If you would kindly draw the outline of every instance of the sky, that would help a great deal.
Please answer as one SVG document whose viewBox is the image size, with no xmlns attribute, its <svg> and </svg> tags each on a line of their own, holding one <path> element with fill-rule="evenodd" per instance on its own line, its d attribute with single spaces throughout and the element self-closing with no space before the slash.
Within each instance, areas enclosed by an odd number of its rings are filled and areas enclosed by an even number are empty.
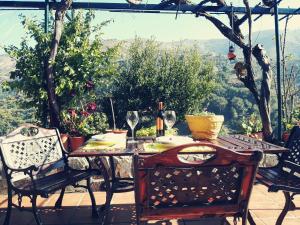
<svg viewBox="0 0 300 225">
<path fill-rule="evenodd" d="M 131 39 L 137 36 L 144 38 L 149 38 L 153 37 L 159 41 L 177 41 L 185 39 L 204 40 L 223 38 L 223 37 L 213 25 L 204 18 L 197 18 L 193 15 L 179 15 L 176 21 L 174 14 L 160 14 L 116 13 L 100 11 L 96 11 L 95 25 L 109 19 L 114 21 L 103 29 L 104 34 L 102 38 L 109 39 L 119 39 L 117 40 Z M 20 22 L 21 21 L 18 15 L 22 14 L 28 17 L 34 17 L 43 20 L 43 11 L 0 10 L 0 46 L 11 45 L 11 44 L 18 45 L 25 34 L 25 32 Z M 266 15 L 256 22 L 254 22 L 253 31 L 272 30 L 274 29 L 274 17 Z M 284 8 L 300 8 L 300 0 L 283 0 L 279 7 Z M 300 16 L 294 16 L 289 23 L 289 29 L 300 29 Z M 241 6 L 243 1 L 241 0 L 232 0 L 233 5 Z M 117 2 L 126 3 L 125 0 L 114 1 L 112 0 L 97 0 L 104 2 Z M 143 4 L 157 3 L 157 0 L 144 0 Z M 260 1 L 256 0 L 250 0 L 251 7 L 255 5 Z M 227 22 L 227 18 L 221 16 L 217 16 Z M 281 28 L 284 26 L 284 20 L 280 24 Z M 244 28 L 244 30 L 247 30 L 246 22 Z M 76 1 L 88 1 L 86 0 L 73 0 Z M 195 4 L 200 1 L 194 0 Z M 3 52 L 0 48 L 0 53 Z"/>
</svg>

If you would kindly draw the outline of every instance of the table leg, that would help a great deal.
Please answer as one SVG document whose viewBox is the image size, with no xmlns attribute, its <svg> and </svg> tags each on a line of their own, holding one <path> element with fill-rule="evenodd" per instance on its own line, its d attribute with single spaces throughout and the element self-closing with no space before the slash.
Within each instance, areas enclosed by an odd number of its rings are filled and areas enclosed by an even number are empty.
<svg viewBox="0 0 300 225">
<path fill-rule="evenodd" d="M 119 193 L 133 191 L 134 189 L 134 183 L 133 178 L 117 178 L 116 176 L 115 165 L 114 161 L 113 156 L 109 156 L 109 162 L 111 169 L 111 181 L 110 179 L 111 184 L 111 188 L 114 194 L 115 193 Z"/>
<path fill-rule="evenodd" d="M 110 181 L 110 177 L 108 171 L 108 170 L 102 160 L 104 160 L 100 157 L 96 157 L 95 162 L 98 167 L 99 171 L 100 170 L 104 180 L 105 185 L 106 197 L 105 203 L 102 205 L 101 210 L 103 214 L 102 225 L 108 224 L 108 217 L 110 208 L 110 204 L 113 196 L 113 191 L 112 186 Z"/>
</svg>

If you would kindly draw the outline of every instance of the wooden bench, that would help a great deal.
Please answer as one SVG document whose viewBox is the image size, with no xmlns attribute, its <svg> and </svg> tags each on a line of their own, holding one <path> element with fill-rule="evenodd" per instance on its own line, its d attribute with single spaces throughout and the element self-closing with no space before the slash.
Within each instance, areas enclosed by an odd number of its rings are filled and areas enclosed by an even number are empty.
<svg viewBox="0 0 300 225">
<path fill-rule="evenodd" d="M 220 217 L 222 223 L 228 223 L 226 217 L 234 217 L 236 222 L 237 217 L 242 217 L 242 225 L 246 224 L 248 212 L 248 204 L 259 161 L 262 159 L 262 151 L 255 151 L 243 154 L 212 144 L 206 143 L 193 143 L 179 146 L 168 150 L 160 154 L 149 156 L 135 155 L 134 158 L 136 211 L 137 217 L 137 225 L 143 221 L 152 220 L 193 219 L 203 217 Z M 182 149 L 195 146 L 208 146 L 216 150 L 215 154 L 207 160 L 188 162 L 178 158 L 178 154 Z"/>
<path fill-rule="evenodd" d="M 296 194 L 300 194 L 300 126 L 295 126 L 292 130 L 288 141 L 286 146 L 290 151 L 281 155 L 276 166 L 268 168 L 259 168 L 256 178 L 259 182 L 267 186 L 269 192 L 274 192 L 283 191 L 285 198 L 285 205 L 283 209 L 276 222 L 276 225 L 281 225 L 288 211 L 296 208 L 293 202 L 292 203 L 293 198 Z"/>
<path fill-rule="evenodd" d="M 22 198 L 25 196 L 30 198 L 32 205 L 32 209 L 25 209 L 33 212 L 35 220 L 38 225 L 42 224 L 37 211 L 36 200 L 38 195 L 46 199 L 52 193 L 61 190 L 60 195 L 55 205 L 59 209 L 61 206 L 65 189 L 68 185 L 85 187 L 89 192 L 92 204 L 92 216 L 96 217 L 97 213 L 95 199 L 92 191 L 90 187 L 90 180 L 91 176 L 98 175 L 97 171 L 90 168 L 91 167 L 81 170 L 77 170 L 70 167 L 68 161 L 68 154 L 64 149 L 57 129 L 48 129 L 42 128 L 29 124 L 25 124 L 6 136 L 0 143 L 1 151 L 1 157 L 8 187 L 8 202 L 7 213 L 5 218 L 4 225 L 9 225 L 12 207 L 15 207 L 23 211 L 22 202 Z M 12 202 L 13 193 L 18 196 L 18 205 Z M 80 180 L 86 180 L 87 185 L 76 185 Z"/>
</svg>

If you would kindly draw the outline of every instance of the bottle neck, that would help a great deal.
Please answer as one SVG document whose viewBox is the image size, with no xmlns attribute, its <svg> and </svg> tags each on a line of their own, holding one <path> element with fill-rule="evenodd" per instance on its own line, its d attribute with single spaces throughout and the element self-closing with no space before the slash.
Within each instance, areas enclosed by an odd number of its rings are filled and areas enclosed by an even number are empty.
<svg viewBox="0 0 300 225">
<path fill-rule="evenodd" d="M 163 102 L 159 102 L 158 107 L 159 110 L 163 110 Z"/>
</svg>

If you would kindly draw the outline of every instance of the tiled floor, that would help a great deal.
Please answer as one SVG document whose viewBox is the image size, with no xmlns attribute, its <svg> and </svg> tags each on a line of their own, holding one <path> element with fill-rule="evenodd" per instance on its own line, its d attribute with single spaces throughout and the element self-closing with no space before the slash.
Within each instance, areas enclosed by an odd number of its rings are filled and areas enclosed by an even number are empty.
<svg viewBox="0 0 300 225">
<path fill-rule="evenodd" d="M 57 194 L 53 195 L 47 199 L 39 199 L 37 204 L 42 208 L 41 213 L 42 221 L 47 225 L 87 225 L 98 224 L 99 220 L 91 218 L 90 200 L 88 193 L 67 193 L 64 198 L 62 210 L 53 210 L 54 204 L 57 198 Z M 255 185 L 250 204 L 250 210 L 257 225 L 270 225 L 274 224 L 283 207 L 284 202 L 283 193 L 268 193 L 266 188 L 261 185 Z M 110 218 L 111 224 L 130 225 L 128 224 L 135 225 L 134 199 L 133 192 L 129 193 L 115 194 L 112 203 Z M 11 225 L 31 225 L 35 224 L 32 214 L 29 212 L 21 212 L 14 210 L 12 218 Z M 204 219 L 206 220 L 184 221 L 172 221 L 169 223 L 163 222 L 151 221 L 147 224 L 161 224 L 184 225 L 215 225 L 219 223 L 213 219 Z M 284 221 L 283 225 L 300 225 L 300 210 L 296 210 L 288 213 Z M 6 196 L 0 196 L 0 224 L 2 224 L 5 216 Z M 102 204 L 105 196 L 104 192 L 96 192 L 95 196 L 98 204 Z M 295 196 L 295 202 L 296 206 L 300 207 L 300 197 Z M 24 202 L 26 206 L 30 203 L 28 199 Z M 228 217 L 228 221 L 232 224 L 232 219 Z M 15 203 L 18 198 L 14 198 Z M 241 225 L 241 221 L 237 223 Z"/>
</svg>

